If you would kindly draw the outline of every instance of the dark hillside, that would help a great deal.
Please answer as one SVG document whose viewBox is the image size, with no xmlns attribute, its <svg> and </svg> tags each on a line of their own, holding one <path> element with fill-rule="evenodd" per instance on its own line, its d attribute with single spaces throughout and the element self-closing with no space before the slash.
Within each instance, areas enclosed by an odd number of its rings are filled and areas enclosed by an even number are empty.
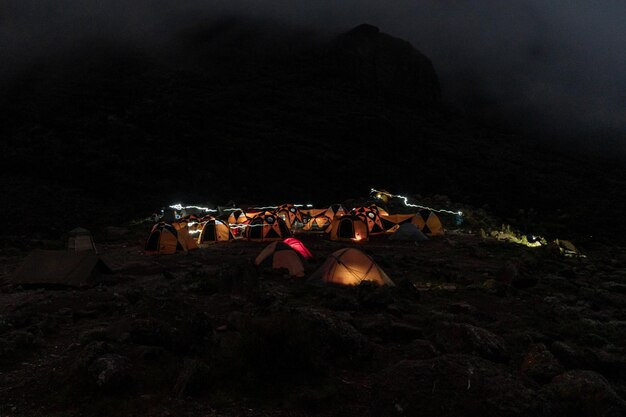
<svg viewBox="0 0 626 417">
<path fill-rule="evenodd" d="M 1 126 L 0 189 L 3 197 L 0 210 L 13 219 L 28 213 L 29 222 L 11 222 L 2 232 L 9 235 L 62 231 L 78 223 L 94 228 L 142 215 L 175 200 L 222 203 L 232 199 L 278 204 L 292 199 L 323 204 L 368 193 L 370 187 L 384 187 L 397 192 L 426 195 L 440 194 L 477 207 L 485 206 L 501 217 L 521 222 L 519 210 L 533 208 L 541 230 L 562 236 L 622 238 L 626 200 L 626 174 L 618 163 L 543 148 L 538 141 L 500 129 L 489 128 L 457 115 L 442 103 L 439 84 L 432 62 L 406 42 L 365 24 L 328 41 L 312 35 L 230 18 L 206 27 L 193 27 L 162 48 L 145 48 L 93 39 L 53 59 L 40 60 L 1 88 L 0 109 L 6 120 Z"/>
</svg>

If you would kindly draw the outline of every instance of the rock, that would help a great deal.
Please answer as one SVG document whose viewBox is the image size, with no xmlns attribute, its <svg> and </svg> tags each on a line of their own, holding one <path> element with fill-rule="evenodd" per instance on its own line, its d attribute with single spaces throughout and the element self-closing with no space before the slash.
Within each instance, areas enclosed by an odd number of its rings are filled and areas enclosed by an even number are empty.
<svg viewBox="0 0 626 417">
<path fill-rule="evenodd" d="M 415 416 L 467 416 L 472 415 L 490 417 L 541 415 L 539 412 L 543 407 L 542 401 L 533 390 L 525 386 L 520 380 L 509 374 L 505 368 L 484 359 L 467 355 L 445 355 L 424 360 L 404 360 L 382 371 L 372 391 L 377 393 L 372 400 L 374 415 L 397 415 L 401 409 L 401 414 Z"/>
<path fill-rule="evenodd" d="M 134 261 L 125 263 L 121 268 L 119 272 L 127 274 L 137 275 L 141 276 L 154 275 L 159 274 L 163 272 L 163 266 L 151 260 L 144 260 L 142 261 Z"/>
<path fill-rule="evenodd" d="M 111 390 L 122 391 L 127 386 L 130 379 L 130 373 L 131 363 L 128 358 L 117 354 L 107 353 L 94 360 L 88 369 L 89 373 L 95 378 L 96 385 L 105 390 Z"/>
<path fill-rule="evenodd" d="M 389 331 L 389 335 L 388 339 L 391 341 L 403 342 L 404 341 L 410 341 L 418 338 L 423 337 L 422 329 L 405 323 L 392 322 Z"/>
<path fill-rule="evenodd" d="M 626 294 L 626 284 L 617 283 L 615 282 L 610 281 L 608 282 L 604 282 L 599 285 L 606 290 L 610 291 L 615 293 Z"/>
<path fill-rule="evenodd" d="M 602 417 L 620 417 L 626 415 L 626 402 L 620 398 L 604 378 L 595 372 L 584 370 L 571 370 L 555 377 L 550 384 L 544 388 L 547 393 L 562 409 L 562 415 L 571 416 Z"/>
<path fill-rule="evenodd" d="M 415 339 L 407 345 L 406 354 L 405 359 L 428 359 L 433 358 L 439 355 L 439 353 L 432 343 L 430 341 L 422 339 Z"/>
<path fill-rule="evenodd" d="M 11 332 L 8 336 L 8 339 L 13 342 L 13 343 L 17 349 L 24 349 L 32 347 L 36 342 L 36 337 L 31 333 L 26 331 L 19 330 Z"/>
<path fill-rule="evenodd" d="M 559 361 L 561 363 L 568 369 L 580 367 L 581 363 L 581 357 L 576 350 L 569 345 L 563 342 L 558 341 L 551 343 L 550 350 Z"/>
<path fill-rule="evenodd" d="M 495 275 L 495 279 L 500 282 L 504 282 L 505 283 L 510 284 L 519 277 L 519 271 L 517 266 L 514 263 L 508 262 L 499 268 Z"/>
<path fill-rule="evenodd" d="M 443 323 L 441 327 L 436 333 L 434 338 L 437 345 L 444 351 L 450 353 L 466 353 L 480 356 L 484 358 L 498 362 L 502 362 L 508 360 L 509 356 L 504 340 L 498 336 L 484 329 L 469 324 L 457 323 Z"/>
<path fill-rule="evenodd" d="M 182 368 L 178 376 L 173 390 L 175 395 L 179 397 L 186 395 L 196 395 L 209 388 L 210 384 L 210 371 L 207 365 L 203 362 L 199 360 L 186 358 L 183 363 Z"/>
<path fill-rule="evenodd" d="M 356 358 L 361 359 L 369 357 L 372 352 L 372 347 L 367 339 L 349 323 L 335 315 L 331 315 L 318 310 L 306 308 L 298 309 L 301 320 L 310 327 L 310 331 L 312 331 L 320 341 L 324 341 L 325 348 L 329 350 L 328 354 L 338 353 L 349 358 Z"/>
<path fill-rule="evenodd" d="M 168 349 L 172 349 L 176 343 L 176 331 L 172 327 L 165 323 L 150 319 L 144 319 L 140 320 L 137 320 L 132 323 L 130 333 L 130 338 L 133 343 L 141 345 L 154 346 L 162 347 Z"/>
<path fill-rule="evenodd" d="M 555 376 L 563 372 L 564 370 L 562 366 L 554 356 L 543 343 L 539 343 L 532 346 L 524 356 L 521 368 L 521 372 L 541 383 L 547 383 Z"/>
<path fill-rule="evenodd" d="M 75 371 L 80 372 L 85 372 L 90 366 L 98 357 L 102 356 L 107 353 L 111 352 L 111 347 L 107 343 L 99 341 L 94 341 L 83 347 L 83 348 L 76 356 L 76 358 L 72 366 Z"/>
</svg>

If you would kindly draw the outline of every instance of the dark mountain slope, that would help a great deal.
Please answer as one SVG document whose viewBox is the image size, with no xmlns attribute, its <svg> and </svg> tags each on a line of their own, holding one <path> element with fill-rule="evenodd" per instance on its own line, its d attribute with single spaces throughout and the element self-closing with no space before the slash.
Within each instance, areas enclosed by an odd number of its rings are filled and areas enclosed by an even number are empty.
<svg viewBox="0 0 626 417">
<path fill-rule="evenodd" d="M 28 222 L 9 222 L 4 234 L 48 233 L 53 227 L 63 231 L 77 223 L 93 228 L 146 213 L 174 200 L 222 203 L 232 199 L 276 204 L 292 200 L 324 204 L 366 193 L 374 186 L 407 193 L 442 194 L 475 206 L 487 205 L 501 217 L 518 217 L 518 210 L 533 208 L 548 232 L 570 235 L 599 234 L 617 238 L 626 227 L 620 215 L 626 203 L 626 177 L 618 164 L 554 151 L 519 135 L 479 126 L 450 112 L 441 102 L 439 84 L 431 62 L 407 43 L 365 25 L 330 40 L 230 18 L 208 27 L 194 27 L 160 48 L 141 48 L 97 40 L 86 42 L 52 60 L 43 60 L 1 88 L 0 109 L 7 119 L 0 129 L 2 141 L 0 192 L 4 195 L 0 209 L 11 219 L 28 213 Z"/>
</svg>

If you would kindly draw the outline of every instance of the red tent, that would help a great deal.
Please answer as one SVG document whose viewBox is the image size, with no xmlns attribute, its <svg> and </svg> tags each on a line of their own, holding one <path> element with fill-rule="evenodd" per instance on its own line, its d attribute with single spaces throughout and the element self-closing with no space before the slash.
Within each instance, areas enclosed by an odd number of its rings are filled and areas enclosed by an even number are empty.
<svg viewBox="0 0 626 417">
<path fill-rule="evenodd" d="M 312 254 L 305 246 L 300 240 L 293 238 L 286 238 L 288 239 L 284 239 L 284 243 L 288 245 L 293 249 L 299 253 L 304 259 L 308 260 L 313 258 Z"/>
</svg>

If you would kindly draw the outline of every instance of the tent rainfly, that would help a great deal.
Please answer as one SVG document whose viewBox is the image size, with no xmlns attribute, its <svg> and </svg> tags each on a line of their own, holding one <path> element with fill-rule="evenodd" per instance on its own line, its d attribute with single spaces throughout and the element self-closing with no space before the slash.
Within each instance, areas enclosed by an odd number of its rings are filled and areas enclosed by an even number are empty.
<svg viewBox="0 0 626 417">
<path fill-rule="evenodd" d="M 364 281 L 370 281 L 380 285 L 385 285 L 396 286 L 393 282 L 375 262 L 372 258 L 355 248 L 343 248 L 331 254 L 317 271 L 311 276 L 310 280 L 345 285 L 358 285 Z"/>
<path fill-rule="evenodd" d="M 304 267 L 301 255 L 289 245 L 283 242 L 276 241 L 271 243 L 259 254 L 255 260 L 255 264 L 258 266 L 266 266 L 275 269 L 284 269 L 288 270 L 290 276 L 300 277 L 304 277 Z"/>
<path fill-rule="evenodd" d="M 36 250 L 29 254 L 22 265 L 10 279 L 11 283 L 25 285 L 58 285 L 74 287 L 82 287 L 96 285 L 101 278 L 101 274 L 109 274 L 113 271 L 92 251 L 64 251 Z"/>
</svg>

